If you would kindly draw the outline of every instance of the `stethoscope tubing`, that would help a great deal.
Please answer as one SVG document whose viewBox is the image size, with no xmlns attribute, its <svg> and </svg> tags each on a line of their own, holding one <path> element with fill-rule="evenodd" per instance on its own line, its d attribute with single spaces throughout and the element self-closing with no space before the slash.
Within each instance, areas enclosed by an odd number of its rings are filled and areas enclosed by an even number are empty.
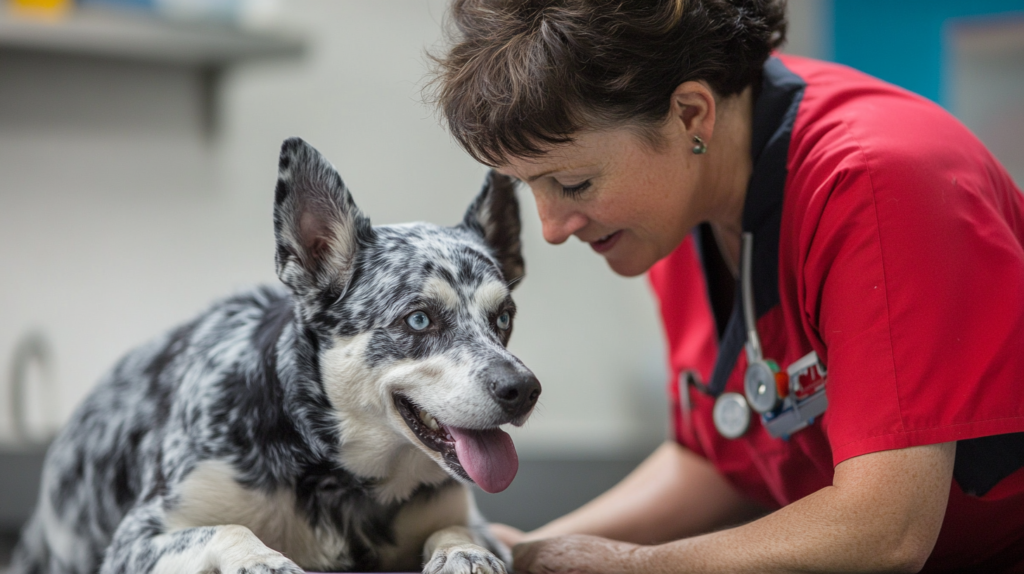
<svg viewBox="0 0 1024 574">
<path fill-rule="evenodd" d="M 752 232 L 743 232 L 741 238 L 741 297 L 745 324 L 747 332 L 747 342 L 745 346 L 748 356 L 748 363 L 761 360 L 763 356 L 761 344 L 756 325 L 757 318 L 755 312 L 752 281 L 752 268 L 753 236 Z"/>
</svg>

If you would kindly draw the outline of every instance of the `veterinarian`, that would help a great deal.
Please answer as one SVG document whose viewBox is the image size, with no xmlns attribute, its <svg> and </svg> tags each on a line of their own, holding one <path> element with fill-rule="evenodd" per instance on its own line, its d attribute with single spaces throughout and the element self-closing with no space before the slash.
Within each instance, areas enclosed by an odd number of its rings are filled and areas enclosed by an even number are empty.
<svg viewBox="0 0 1024 574">
<path fill-rule="evenodd" d="M 1006 172 L 977 139 L 945 111 L 925 99 L 842 66 L 772 53 L 785 40 L 784 0 L 670 0 L 625 2 L 456 0 L 451 7 L 452 45 L 437 59 L 436 98 L 450 131 L 475 158 L 525 182 L 534 193 L 546 241 L 558 245 L 573 236 L 590 244 L 618 275 L 648 274 L 659 302 L 670 354 L 674 436 L 620 484 L 591 503 L 531 533 L 494 527 L 514 549 L 516 572 L 782 572 L 921 571 L 1024 572 L 1024 199 Z"/>
</svg>

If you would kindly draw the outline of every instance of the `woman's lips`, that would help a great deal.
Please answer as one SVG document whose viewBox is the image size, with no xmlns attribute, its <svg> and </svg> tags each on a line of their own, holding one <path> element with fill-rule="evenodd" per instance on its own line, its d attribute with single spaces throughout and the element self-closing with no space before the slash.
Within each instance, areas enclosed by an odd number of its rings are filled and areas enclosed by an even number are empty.
<svg viewBox="0 0 1024 574">
<path fill-rule="evenodd" d="M 621 235 L 622 231 L 620 230 L 589 243 L 593 250 L 599 253 L 605 253 L 614 247 Z"/>
</svg>

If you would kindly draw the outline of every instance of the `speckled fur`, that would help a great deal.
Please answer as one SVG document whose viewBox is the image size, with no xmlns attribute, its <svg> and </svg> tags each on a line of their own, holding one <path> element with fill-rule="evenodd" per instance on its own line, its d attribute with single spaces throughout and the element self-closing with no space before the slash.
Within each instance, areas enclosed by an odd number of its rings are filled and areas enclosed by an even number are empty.
<svg viewBox="0 0 1024 574">
<path fill-rule="evenodd" d="M 446 228 L 422 223 L 374 227 L 359 211 L 334 168 L 303 140 L 289 139 L 282 145 L 274 213 L 277 273 L 286 288 L 262 287 L 221 301 L 194 320 L 127 354 L 76 412 L 48 452 L 39 504 L 15 553 L 12 574 L 293 573 L 303 570 L 362 570 L 417 569 L 430 560 L 431 571 L 501 571 L 503 566 L 484 547 L 507 559 L 507 551 L 487 536 L 464 477 L 416 438 L 396 409 L 392 393 L 399 392 L 445 423 L 470 429 L 522 423 L 529 412 L 510 420 L 494 403 L 480 376 L 495 365 L 528 375 L 524 366 L 505 349 L 510 331 L 497 328 L 495 318 L 504 311 L 515 313 L 509 289 L 523 274 L 517 205 L 511 180 L 492 172 L 459 226 Z M 427 311 L 435 328 L 424 334 L 411 331 L 404 319 L 415 310 Z M 430 547 L 424 557 L 426 539 L 455 541 Z"/>
</svg>

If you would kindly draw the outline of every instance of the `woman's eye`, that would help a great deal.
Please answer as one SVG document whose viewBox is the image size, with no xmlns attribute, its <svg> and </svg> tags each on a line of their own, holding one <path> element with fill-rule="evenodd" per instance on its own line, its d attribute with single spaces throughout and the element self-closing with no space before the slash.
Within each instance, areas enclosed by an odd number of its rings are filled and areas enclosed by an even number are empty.
<svg viewBox="0 0 1024 574">
<path fill-rule="evenodd" d="M 561 185 L 562 194 L 566 197 L 571 198 L 577 198 L 591 186 L 591 182 L 588 180 L 572 186 Z"/>
<path fill-rule="evenodd" d="M 427 328 L 430 324 L 430 320 L 426 313 L 421 311 L 417 311 L 409 315 L 406 319 L 406 323 L 415 331 L 421 331 Z"/>
<path fill-rule="evenodd" d="M 511 325 L 511 317 L 508 312 L 504 312 L 499 315 L 496 321 L 497 327 L 502 330 L 508 330 Z"/>
</svg>

